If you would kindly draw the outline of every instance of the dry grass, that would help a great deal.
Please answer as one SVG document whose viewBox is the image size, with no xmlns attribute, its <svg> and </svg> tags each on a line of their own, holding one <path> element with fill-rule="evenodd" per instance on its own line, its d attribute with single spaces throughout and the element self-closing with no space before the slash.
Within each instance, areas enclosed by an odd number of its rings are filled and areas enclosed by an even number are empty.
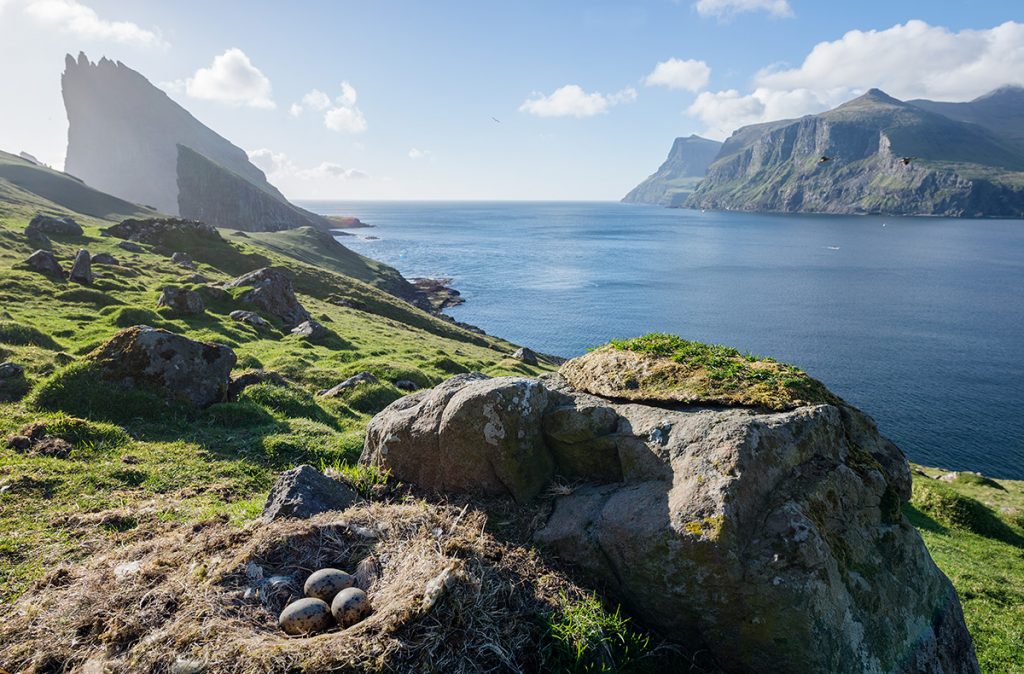
<svg viewBox="0 0 1024 674">
<path fill-rule="evenodd" d="M 237 673 L 351 671 L 479 672 L 536 670 L 544 617 L 563 596 L 584 597 L 585 592 L 548 568 L 532 550 L 500 542 L 484 531 L 486 519 L 480 510 L 413 500 L 400 504 L 369 503 L 306 521 L 285 521 L 239 529 L 219 520 L 191 526 L 159 523 L 139 528 L 125 545 L 94 555 L 82 564 L 56 569 L 11 606 L 0 624 L 0 666 L 14 672 L 122 673 L 192 671 Z M 356 626 L 308 638 L 287 637 L 276 625 L 276 616 L 312 571 L 325 566 L 354 570 L 374 607 L 374 614 Z"/>
</svg>

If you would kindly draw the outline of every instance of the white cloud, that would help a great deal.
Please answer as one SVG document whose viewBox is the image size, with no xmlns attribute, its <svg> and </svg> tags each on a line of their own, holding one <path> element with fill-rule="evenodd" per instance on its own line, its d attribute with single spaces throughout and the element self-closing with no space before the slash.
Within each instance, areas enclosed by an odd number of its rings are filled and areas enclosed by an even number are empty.
<svg viewBox="0 0 1024 674">
<path fill-rule="evenodd" d="M 324 124 L 326 128 L 336 131 L 348 133 L 360 133 L 365 131 L 368 126 L 364 115 L 358 108 L 339 106 L 328 110 L 324 113 Z"/>
<path fill-rule="evenodd" d="M 186 92 L 190 97 L 252 107 L 271 109 L 277 106 L 271 98 L 271 84 L 268 78 L 252 64 L 249 58 L 241 49 L 231 48 L 215 58 L 209 68 L 200 68 L 192 77 L 187 79 L 185 85 Z"/>
<path fill-rule="evenodd" d="M 800 66 L 791 68 L 770 67 L 756 74 L 752 91 L 746 94 L 733 90 L 701 93 L 686 112 L 704 122 L 706 136 L 723 139 L 740 125 L 796 117 L 826 110 L 875 86 L 900 99 L 926 98 L 944 100 L 969 100 L 1005 84 L 1024 84 L 1024 23 L 1007 22 L 990 29 L 953 31 L 916 20 L 884 30 L 850 31 L 838 40 L 820 43 L 811 50 Z"/>
<path fill-rule="evenodd" d="M 337 163 L 325 161 L 312 168 L 301 169 L 283 153 L 275 152 L 266 147 L 246 152 L 251 162 L 262 170 L 270 177 L 281 179 L 294 178 L 303 181 L 316 181 L 325 179 L 336 180 L 361 180 L 369 178 L 368 174 L 360 170 L 343 167 Z"/>
<path fill-rule="evenodd" d="M 305 95 L 301 102 L 292 104 L 289 111 L 292 116 L 298 117 L 307 109 L 323 111 L 323 122 L 325 127 L 331 130 L 348 133 L 360 133 L 366 131 L 368 126 L 365 116 L 356 105 L 358 98 L 355 88 L 347 81 L 342 81 L 340 85 L 341 93 L 332 101 L 329 95 L 315 88 Z"/>
<path fill-rule="evenodd" d="M 703 16 L 714 16 L 722 19 L 726 19 L 738 14 L 749 12 L 764 11 L 775 17 L 785 18 L 795 16 L 787 0 L 698 0 L 694 6 L 698 13 Z"/>
<path fill-rule="evenodd" d="M 278 153 L 266 148 L 263 148 L 247 152 L 249 160 L 268 175 L 294 173 L 296 169 L 294 165 L 287 157 L 284 153 Z"/>
<path fill-rule="evenodd" d="M 708 82 L 711 71 L 707 64 L 703 61 L 690 59 L 686 60 L 671 58 L 666 61 L 658 63 L 650 74 L 643 81 L 648 86 L 662 86 L 672 89 L 688 90 L 695 92 L 705 87 Z"/>
<path fill-rule="evenodd" d="M 167 46 L 157 33 L 144 29 L 132 22 L 101 19 L 93 9 L 74 0 L 33 0 L 24 6 L 24 13 L 40 23 L 83 38 L 146 46 Z M 0 3 L 1 11 L 6 3 Z"/>
<path fill-rule="evenodd" d="M 580 118 L 589 117 L 605 113 L 610 108 L 621 103 L 633 102 L 637 95 L 636 90 L 630 87 L 615 93 L 606 95 L 597 92 L 587 93 L 579 85 L 571 84 L 560 87 L 548 96 L 536 91 L 519 107 L 520 111 L 542 117 L 566 117 L 570 116 Z"/>
<path fill-rule="evenodd" d="M 307 108 L 319 111 L 324 110 L 331 106 L 331 99 L 327 94 L 317 89 L 313 89 L 302 97 L 301 103 L 293 103 L 290 109 L 291 116 L 299 116 Z"/>
<path fill-rule="evenodd" d="M 422 150 L 414 147 L 409 150 L 408 155 L 410 159 L 416 160 L 430 157 L 432 154 L 432 152 L 428 150 Z"/>
<path fill-rule="evenodd" d="M 364 180 L 369 178 L 368 174 L 362 171 L 356 169 L 346 168 L 338 164 L 330 162 L 323 162 L 315 168 L 298 171 L 296 174 L 299 178 L 304 179 L 313 180 L 323 178 L 332 178 L 346 180 Z"/>
</svg>

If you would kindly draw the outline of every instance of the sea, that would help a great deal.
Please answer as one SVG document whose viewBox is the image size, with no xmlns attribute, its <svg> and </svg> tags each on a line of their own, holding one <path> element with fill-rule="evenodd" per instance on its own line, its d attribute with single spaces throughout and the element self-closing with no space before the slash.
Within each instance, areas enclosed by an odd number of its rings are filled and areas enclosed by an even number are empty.
<svg viewBox="0 0 1024 674">
<path fill-rule="evenodd" d="M 447 312 L 456 319 L 538 351 L 570 358 L 613 339 L 655 332 L 675 333 L 692 340 L 724 344 L 798 365 L 842 397 L 871 415 L 913 462 L 955 470 L 971 470 L 995 477 L 1024 479 L 1024 221 L 860 216 L 782 215 L 676 209 L 603 202 L 316 202 L 301 204 L 318 213 L 356 216 L 375 227 L 353 230 L 337 239 L 357 252 L 396 267 L 406 276 L 447 277 L 467 301 Z"/>
</svg>

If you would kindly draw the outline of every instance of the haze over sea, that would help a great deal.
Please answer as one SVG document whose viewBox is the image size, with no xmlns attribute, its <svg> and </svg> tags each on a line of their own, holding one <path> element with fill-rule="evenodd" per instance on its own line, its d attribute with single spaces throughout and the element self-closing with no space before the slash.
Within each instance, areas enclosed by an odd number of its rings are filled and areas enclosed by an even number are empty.
<svg viewBox="0 0 1024 674">
<path fill-rule="evenodd" d="M 570 357 L 612 339 L 657 331 L 723 344 L 797 364 L 875 418 L 884 434 L 893 439 L 915 462 L 1009 478 L 1024 479 L 1024 221 L 786 215 L 710 212 L 606 203 L 305 202 L 315 212 L 353 215 L 376 226 L 339 239 L 356 251 L 394 266 L 407 276 L 450 277 L 467 302 L 448 312 L 455 318 L 539 351 Z"/>
</svg>

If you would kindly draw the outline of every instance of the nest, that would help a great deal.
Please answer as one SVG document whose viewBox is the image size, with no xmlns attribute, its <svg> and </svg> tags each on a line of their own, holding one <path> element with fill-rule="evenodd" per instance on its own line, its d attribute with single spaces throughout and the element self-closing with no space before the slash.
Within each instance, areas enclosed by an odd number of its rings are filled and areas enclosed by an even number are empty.
<svg viewBox="0 0 1024 674">
<path fill-rule="evenodd" d="M 536 670 L 543 615 L 550 612 L 559 595 L 579 596 L 583 591 L 549 568 L 529 549 L 500 542 L 484 531 L 485 515 L 477 509 L 413 501 L 397 504 L 368 503 L 303 521 L 289 520 L 238 528 L 221 521 L 192 526 L 163 524 L 161 533 L 140 534 L 128 545 L 101 553 L 76 566 L 58 568 L 10 607 L 0 625 L 0 671 L 99 673 L 173 672 L 177 674 L 351 671 L 483 672 Z M 327 566 L 349 570 L 369 596 L 375 611 L 356 626 L 309 637 L 289 637 L 280 630 L 276 619 L 282 607 L 301 595 L 302 583 L 311 572 Z"/>
</svg>

